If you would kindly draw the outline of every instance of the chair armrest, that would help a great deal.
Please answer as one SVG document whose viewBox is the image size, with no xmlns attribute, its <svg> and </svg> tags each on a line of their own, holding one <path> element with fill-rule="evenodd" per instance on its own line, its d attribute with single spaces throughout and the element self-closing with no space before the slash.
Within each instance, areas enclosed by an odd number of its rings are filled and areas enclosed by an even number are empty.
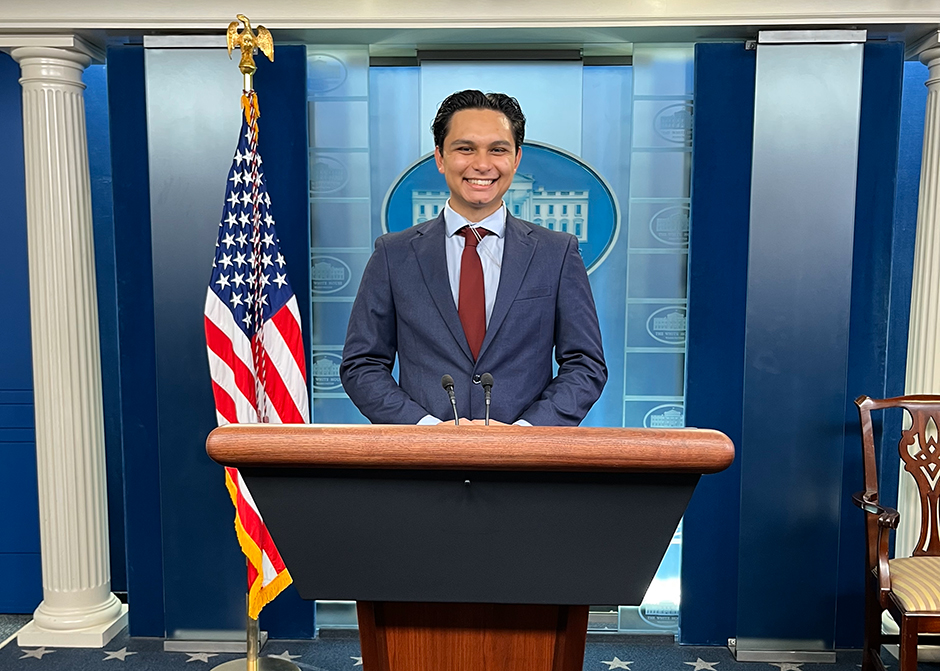
<svg viewBox="0 0 940 671">
<path fill-rule="evenodd" d="M 878 523 L 879 527 L 884 528 L 896 529 L 898 527 L 900 516 L 897 510 L 887 507 L 882 506 L 877 503 L 877 493 L 873 492 L 858 492 L 852 495 L 852 499 L 856 506 L 868 513 L 878 515 Z"/>
<path fill-rule="evenodd" d="M 878 516 L 877 521 L 878 531 L 874 549 L 870 548 L 869 561 L 874 563 L 873 567 L 878 584 L 879 597 L 882 607 L 887 607 L 887 595 L 891 588 L 891 583 L 889 567 L 889 537 L 890 529 L 897 529 L 900 517 L 898 511 L 892 508 L 882 506 L 877 503 L 877 492 L 864 491 L 853 494 L 852 498 L 854 503 L 866 513 Z M 872 549 L 876 552 L 878 556 L 871 556 Z"/>
</svg>

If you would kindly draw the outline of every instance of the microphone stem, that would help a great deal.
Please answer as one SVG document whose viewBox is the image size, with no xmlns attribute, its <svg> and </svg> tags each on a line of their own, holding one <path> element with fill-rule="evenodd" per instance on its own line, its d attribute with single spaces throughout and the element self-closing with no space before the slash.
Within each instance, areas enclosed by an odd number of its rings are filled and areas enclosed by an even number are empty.
<svg viewBox="0 0 940 671">
<path fill-rule="evenodd" d="M 490 418 L 490 406 L 491 400 L 488 393 L 485 398 L 485 425 L 488 426 Z"/>
<path fill-rule="evenodd" d="M 454 413 L 454 421 L 455 425 L 459 425 L 459 417 L 455 400 L 455 397 L 451 394 L 450 399 Z"/>
</svg>

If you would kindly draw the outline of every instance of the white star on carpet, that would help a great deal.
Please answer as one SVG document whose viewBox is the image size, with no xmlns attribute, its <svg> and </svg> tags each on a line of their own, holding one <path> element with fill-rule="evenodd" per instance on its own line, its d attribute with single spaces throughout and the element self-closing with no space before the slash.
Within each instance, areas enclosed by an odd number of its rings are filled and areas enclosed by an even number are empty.
<svg viewBox="0 0 940 671">
<path fill-rule="evenodd" d="M 106 655 L 103 661 L 105 661 L 113 659 L 117 659 L 121 661 L 126 661 L 126 657 L 129 655 L 138 654 L 135 652 L 128 652 L 126 647 L 116 651 L 103 651 Z"/>
<path fill-rule="evenodd" d="M 771 663 L 772 666 L 776 666 L 782 671 L 802 671 L 802 663 Z"/>
<path fill-rule="evenodd" d="M 631 671 L 628 665 L 634 663 L 631 661 L 625 661 L 621 660 L 616 656 L 614 656 L 613 660 L 609 661 L 602 660 L 602 664 L 603 663 L 608 665 L 608 669 L 613 669 L 617 668 L 622 669 L 627 669 L 627 671 Z"/>
<path fill-rule="evenodd" d="M 43 655 L 48 654 L 56 651 L 52 650 L 48 650 L 44 647 L 40 647 L 33 650 L 23 650 L 24 654 L 19 659 L 31 658 L 42 659 Z"/>
<path fill-rule="evenodd" d="M 362 657 L 360 657 L 352 656 L 351 659 L 356 660 L 355 664 L 352 666 L 362 666 Z"/>
<path fill-rule="evenodd" d="M 699 657 L 695 662 L 684 662 L 684 664 L 689 665 L 694 667 L 692 671 L 715 671 L 717 670 L 713 667 L 720 662 L 706 662 Z"/>
<path fill-rule="evenodd" d="M 217 656 L 217 654 L 211 653 L 185 653 L 189 655 L 189 659 L 186 659 L 187 663 L 195 661 L 199 661 L 204 662 L 208 664 L 209 658 Z"/>
<path fill-rule="evenodd" d="M 274 655 L 276 654 L 267 655 L 267 657 L 283 659 L 287 661 L 291 661 L 301 657 L 301 655 L 291 655 L 287 649 L 283 653 Z"/>
</svg>

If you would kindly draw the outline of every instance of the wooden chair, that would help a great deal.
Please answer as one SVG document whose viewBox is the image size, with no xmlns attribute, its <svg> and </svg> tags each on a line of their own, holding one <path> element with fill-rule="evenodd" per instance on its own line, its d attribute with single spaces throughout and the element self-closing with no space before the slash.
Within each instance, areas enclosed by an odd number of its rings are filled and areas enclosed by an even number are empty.
<svg viewBox="0 0 940 671">
<path fill-rule="evenodd" d="M 940 633 L 940 485 L 940 396 L 921 395 L 877 400 L 862 395 L 855 402 L 859 411 L 862 433 L 864 490 L 853 495 L 853 502 L 866 513 L 866 537 L 867 541 L 865 631 L 862 671 L 872 671 L 885 668 L 880 656 L 881 644 L 899 644 L 900 671 L 916 671 L 918 635 L 922 633 Z M 913 476 L 918 488 L 921 506 L 921 529 L 912 556 L 888 559 L 890 529 L 896 529 L 899 521 L 898 511 L 880 505 L 871 411 L 902 407 L 911 415 L 911 427 L 903 432 L 898 447 L 905 469 Z M 899 635 L 882 635 L 882 613 L 887 609 L 899 626 Z"/>
</svg>

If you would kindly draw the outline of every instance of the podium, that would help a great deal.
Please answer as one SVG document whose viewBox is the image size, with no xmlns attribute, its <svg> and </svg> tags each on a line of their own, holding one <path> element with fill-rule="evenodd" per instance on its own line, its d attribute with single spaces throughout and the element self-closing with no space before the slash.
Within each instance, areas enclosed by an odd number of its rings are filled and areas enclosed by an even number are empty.
<svg viewBox="0 0 940 671">
<path fill-rule="evenodd" d="M 579 671 L 582 667 L 589 604 L 639 605 L 652 580 L 701 474 L 723 471 L 734 459 L 734 446 L 726 436 L 713 430 L 552 427 L 271 425 L 228 425 L 212 431 L 207 442 L 208 455 L 220 464 L 239 468 L 303 599 L 356 600 L 364 671 L 490 671 L 525 668 L 529 671 Z"/>
</svg>

